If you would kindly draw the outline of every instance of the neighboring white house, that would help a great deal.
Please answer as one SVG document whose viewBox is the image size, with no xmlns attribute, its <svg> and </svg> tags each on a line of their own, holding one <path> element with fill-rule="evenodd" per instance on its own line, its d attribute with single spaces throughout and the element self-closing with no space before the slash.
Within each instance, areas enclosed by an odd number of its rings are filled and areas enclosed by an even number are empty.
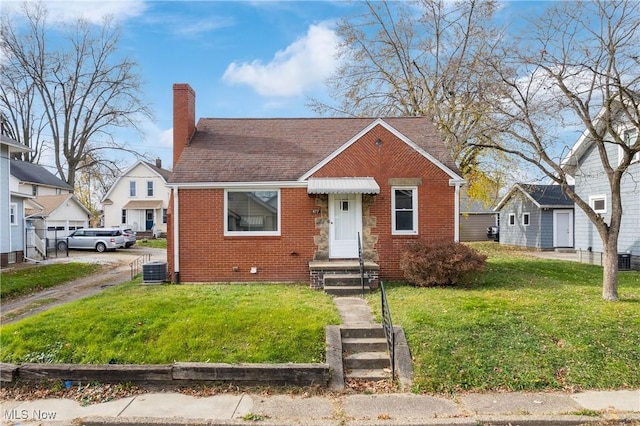
<svg viewBox="0 0 640 426">
<path fill-rule="evenodd" d="M 64 237 L 76 229 L 88 227 L 91 213 L 73 194 L 73 188 L 40 165 L 14 159 L 10 160 L 11 168 L 11 176 L 10 185 L 12 192 L 22 194 L 29 197 L 24 203 L 25 223 L 26 228 L 25 241 L 25 254 L 27 258 L 40 259 L 47 256 L 47 240 L 49 249 L 55 246 L 55 240 Z"/>
<path fill-rule="evenodd" d="M 34 197 L 52 195 L 69 194 L 73 194 L 74 190 L 69 184 L 59 178 L 42 166 L 28 162 L 11 159 L 11 190 L 17 192 L 30 195 Z"/>
<path fill-rule="evenodd" d="M 11 162 L 9 159 L 11 154 L 21 152 L 29 152 L 29 148 L 4 135 L 0 135 L 0 267 L 5 267 L 10 264 L 22 262 L 25 251 L 25 236 L 24 203 L 25 199 L 32 198 L 32 196 L 28 196 L 12 191 L 10 182 L 11 170 Z"/>
<path fill-rule="evenodd" d="M 73 194 L 65 193 L 58 195 L 47 195 L 39 196 L 27 203 L 25 211 L 27 219 L 27 256 L 33 259 L 46 255 L 46 251 L 43 251 L 43 246 L 39 239 L 46 238 L 47 250 L 55 249 L 56 241 L 67 236 L 75 230 L 88 227 L 91 213 Z"/>
<path fill-rule="evenodd" d="M 583 200 L 587 201 L 593 210 L 609 221 L 611 212 L 610 206 L 611 196 L 609 185 L 597 148 L 589 136 L 589 131 L 585 131 L 563 161 L 563 166 L 575 179 L 575 191 Z M 619 267 L 625 269 L 640 269 L 640 152 L 637 152 L 622 178 L 621 185 L 622 216 L 620 233 L 618 239 Z M 575 247 L 581 260 L 589 263 L 602 264 L 603 248 L 601 239 L 595 227 L 580 208 L 575 210 Z M 638 142 L 638 129 L 629 125 L 619 124 L 617 132 L 624 138 L 624 142 L 631 147 Z M 612 142 L 606 144 L 606 150 L 611 166 L 615 168 L 620 164 L 624 152 L 621 146 Z M 605 125 L 596 120 L 597 126 Z"/>
<path fill-rule="evenodd" d="M 167 229 L 167 211 L 169 200 L 169 189 L 167 185 L 167 180 L 172 173 L 168 170 L 162 169 L 159 158 L 155 165 L 144 161 L 139 161 L 119 176 L 102 200 L 103 208 L 103 223 L 104 227 L 118 226 L 130 228 L 137 232 L 148 232 L 155 236 L 165 234 Z"/>
</svg>

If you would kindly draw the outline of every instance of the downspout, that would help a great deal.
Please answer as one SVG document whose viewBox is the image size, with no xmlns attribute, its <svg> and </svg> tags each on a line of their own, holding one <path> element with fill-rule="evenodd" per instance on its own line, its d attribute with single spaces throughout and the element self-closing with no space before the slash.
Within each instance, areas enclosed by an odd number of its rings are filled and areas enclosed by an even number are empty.
<svg viewBox="0 0 640 426">
<path fill-rule="evenodd" d="M 460 242 L 460 232 L 459 228 L 460 224 L 460 192 L 461 186 L 466 182 L 463 180 L 455 180 L 453 179 L 449 181 L 449 185 L 455 187 L 454 204 L 454 242 Z"/>
<path fill-rule="evenodd" d="M 173 189 L 173 257 L 174 275 L 173 279 L 175 285 L 180 283 L 180 262 L 179 239 L 179 207 L 178 190 L 178 186 L 174 186 Z"/>
</svg>

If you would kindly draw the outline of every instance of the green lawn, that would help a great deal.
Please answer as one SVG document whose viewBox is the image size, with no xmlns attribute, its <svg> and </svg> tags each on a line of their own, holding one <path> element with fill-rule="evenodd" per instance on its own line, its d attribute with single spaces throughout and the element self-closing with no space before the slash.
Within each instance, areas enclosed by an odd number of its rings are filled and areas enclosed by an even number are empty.
<svg viewBox="0 0 640 426">
<path fill-rule="evenodd" d="M 566 261 L 544 260 L 501 249 L 497 244 L 475 247 L 489 256 L 487 269 L 470 284 L 457 288 L 416 288 L 398 284 L 387 284 L 386 288 L 394 323 L 404 328 L 414 361 L 414 391 L 419 392 L 454 392 L 468 390 L 610 389 L 640 386 L 640 272 L 621 272 L 619 287 L 620 302 L 604 302 L 601 298 L 602 268 Z M 379 294 L 368 296 L 375 311 L 379 315 Z"/>
<path fill-rule="evenodd" d="M 142 239 L 136 241 L 136 246 L 139 247 L 160 248 L 166 249 L 167 247 L 167 240 L 165 239 Z"/>
<path fill-rule="evenodd" d="M 325 325 L 341 323 L 337 311 L 329 296 L 300 285 L 140 285 L 139 281 L 104 291 L 98 295 L 75 302 L 1 328 L 0 342 L 2 362 L 105 363 L 111 362 L 148 364 L 171 363 L 175 361 L 283 363 L 290 362 L 302 363 L 323 362 L 325 357 Z"/>
<path fill-rule="evenodd" d="M 75 262 L 73 263 L 63 263 L 37 266 L 3 272 L 0 275 L 0 299 L 26 294 L 52 287 L 95 273 L 102 267 L 99 265 Z"/>
<path fill-rule="evenodd" d="M 604 302 L 601 298 L 602 268 L 573 262 L 538 259 L 491 243 L 474 246 L 489 256 L 487 268 L 467 285 L 455 288 L 416 288 L 397 283 L 386 283 L 394 323 L 404 328 L 414 361 L 414 391 L 423 393 L 497 390 L 612 389 L 640 387 L 640 272 L 620 272 L 619 302 Z M 140 363 L 170 363 L 174 361 L 243 362 L 317 362 L 325 360 L 325 326 L 341 321 L 329 296 L 300 285 L 142 285 L 137 281 L 0 328 L 1 362 Z M 379 293 L 367 296 L 375 313 L 379 315 Z"/>
</svg>

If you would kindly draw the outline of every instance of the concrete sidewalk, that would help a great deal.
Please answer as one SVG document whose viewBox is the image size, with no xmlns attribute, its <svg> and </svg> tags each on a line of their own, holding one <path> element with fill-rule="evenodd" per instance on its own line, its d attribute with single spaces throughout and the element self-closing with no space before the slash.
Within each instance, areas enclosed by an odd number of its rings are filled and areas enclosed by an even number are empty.
<svg viewBox="0 0 640 426">
<path fill-rule="evenodd" d="M 293 424 L 316 425 L 488 425 L 543 425 L 566 424 L 612 424 L 640 425 L 640 390 L 602 392 L 593 391 L 573 394 L 559 393 L 504 393 L 462 394 L 453 398 L 407 394 L 389 394 L 357 395 L 339 394 L 307 397 L 286 395 L 265 396 L 254 394 L 222 395 L 206 397 L 187 396 L 179 393 L 150 393 L 93 405 L 83 406 L 76 401 L 61 399 L 47 399 L 27 401 L 2 401 L 2 424 L 39 425 L 132 425 L 157 424 L 193 425 L 197 424 L 226 425 L 255 423 L 262 425 L 286 425 Z"/>
<path fill-rule="evenodd" d="M 245 425 L 404 425 L 579 425 L 584 424 L 640 426 L 640 390 L 570 393 L 477 393 L 461 394 L 454 397 L 418 395 L 405 393 L 385 394 L 372 394 L 328 393 L 323 396 L 262 395 L 258 394 L 228 394 L 205 397 L 188 396 L 177 392 L 148 393 L 87 406 L 70 399 L 43 399 L 26 401 L 2 400 L 0 423 L 10 425 Z M 366 326 L 374 324 L 370 308 L 362 298 L 335 298 L 344 326 Z"/>
</svg>

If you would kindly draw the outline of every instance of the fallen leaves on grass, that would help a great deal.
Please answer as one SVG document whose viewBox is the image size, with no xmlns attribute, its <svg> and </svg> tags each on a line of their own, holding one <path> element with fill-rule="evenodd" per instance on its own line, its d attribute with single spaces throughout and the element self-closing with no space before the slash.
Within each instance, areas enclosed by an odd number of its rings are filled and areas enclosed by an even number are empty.
<svg viewBox="0 0 640 426">
<path fill-rule="evenodd" d="M 129 397 L 148 392 L 147 391 L 134 385 L 126 384 L 81 383 L 72 383 L 68 388 L 62 381 L 57 380 L 53 380 L 36 384 L 16 384 L 9 386 L 3 386 L 0 390 L 0 400 L 13 400 L 20 401 L 50 398 L 67 399 L 78 401 L 83 405 L 87 405 L 106 402 L 117 399 Z"/>
</svg>

